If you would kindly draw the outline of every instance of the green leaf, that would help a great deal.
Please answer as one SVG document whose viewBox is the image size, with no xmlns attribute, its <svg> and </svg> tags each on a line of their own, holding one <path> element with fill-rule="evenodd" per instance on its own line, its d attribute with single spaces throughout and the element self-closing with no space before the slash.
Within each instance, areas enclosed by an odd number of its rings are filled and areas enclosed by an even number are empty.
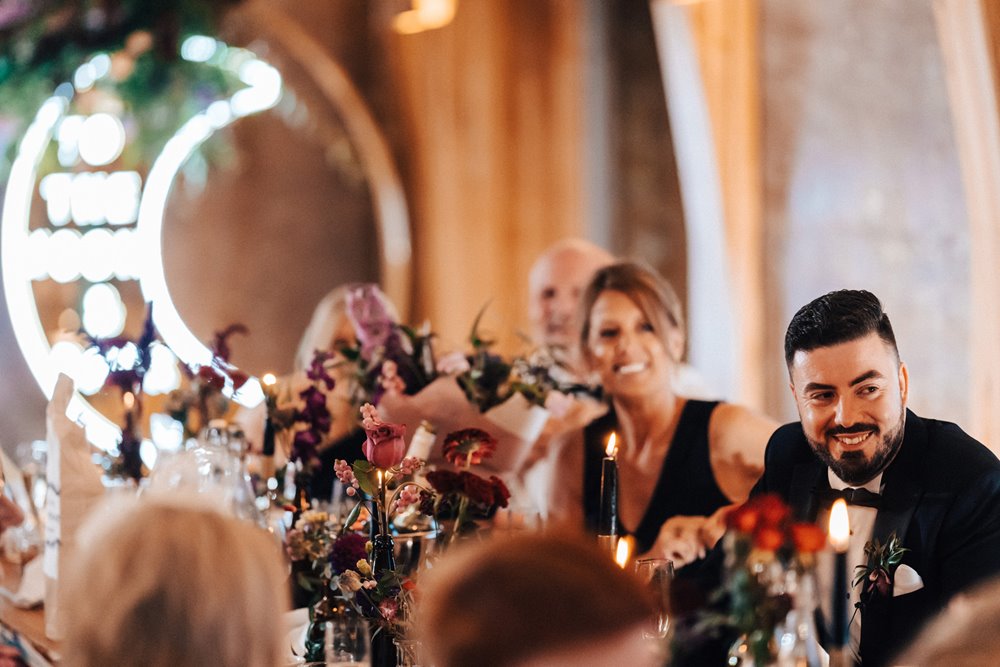
<svg viewBox="0 0 1000 667">
<path fill-rule="evenodd" d="M 359 500 L 346 517 L 344 524 L 341 530 L 342 535 L 347 533 L 352 525 L 356 522 L 364 501 Z"/>
<path fill-rule="evenodd" d="M 374 466 L 369 462 L 365 460 L 356 460 L 352 465 L 352 469 L 362 491 L 370 496 L 374 496 L 376 491 L 377 483 L 374 477 Z"/>
<path fill-rule="evenodd" d="M 478 313 L 472 325 L 469 338 L 470 342 L 474 349 L 478 350 L 492 345 L 496 342 L 492 340 L 487 341 L 481 338 L 478 330 L 481 320 L 491 302 L 487 301 Z"/>
</svg>

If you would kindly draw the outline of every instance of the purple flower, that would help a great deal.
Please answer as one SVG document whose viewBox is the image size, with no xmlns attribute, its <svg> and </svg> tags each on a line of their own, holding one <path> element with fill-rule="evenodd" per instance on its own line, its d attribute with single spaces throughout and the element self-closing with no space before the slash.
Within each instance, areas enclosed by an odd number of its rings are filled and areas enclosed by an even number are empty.
<svg viewBox="0 0 1000 667">
<path fill-rule="evenodd" d="M 335 385 L 335 380 L 327 371 L 325 364 L 333 355 L 329 351 L 317 350 L 308 369 L 306 371 L 307 378 L 315 383 L 322 382 L 328 391 L 333 389 Z"/>
<path fill-rule="evenodd" d="M 354 327 L 361 345 L 361 355 L 369 360 L 376 349 L 385 347 L 393 333 L 395 324 L 389 313 L 388 301 L 377 285 L 365 283 L 351 290 L 347 296 L 347 313 Z"/>
</svg>

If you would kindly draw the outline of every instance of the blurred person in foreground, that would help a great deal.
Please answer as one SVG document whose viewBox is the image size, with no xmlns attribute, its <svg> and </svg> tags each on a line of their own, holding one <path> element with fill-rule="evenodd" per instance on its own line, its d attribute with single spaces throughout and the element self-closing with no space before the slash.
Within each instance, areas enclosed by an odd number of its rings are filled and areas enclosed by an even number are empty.
<svg viewBox="0 0 1000 667">
<path fill-rule="evenodd" d="M 876 569 L 850 590 L 851 606 L 860 601 L 860 612 L 850 618 L 850 647 L 856 661 L 870 667 L 890 664 L 890 659 L 911 641 L 923 623 L 962 590 L 1000 572 L 1000 461 L 991 451 L 952 423 L 920 417 L 908 409 L 909 370 L 900 357 L 892 326 L 877 296 L 862 290 L 836 290 L 803 306 L 792 318 L 785 335 L 785 360 L 800 421 L 780 427 L 768 442 L 764 474 L 752 493 L 777 493 L 789 503 L 797 520 L 828 525 L 829 506 L 837 496 L 847 500 L 851 532 L 847 554 L 850 573 L 859 565 Z M 819 564 L 818 571 L 819 596 L 828 620 L 832 597 L 832 568 Z M 891 543 L 896 537 L 898 558 L 871 559 L 866 547 Z"/>
<path fill-rule="evenodd" d="M 577 536 L 525 534 L 473 544 L 446 555 L 421 583 L 421 598 L 417 616 L 418 630 L 429 663 L 441 667 L 604 667 L 615 664 L 643 667 L 659 664 L 653 646 L 641 636 L 653 613 L 654 605 L 647 591 L 631 574 L 622 570 L 590 541 Z"/>
<path fill-rule="evenodd" d="M 677 568 L 702 558 L 724 531 L 724 516 L 733 503 L 744 502 L 762 470 L 764 445 L 778 423 L 741 406 L 722 402 L 690 399 L 678 392 L 674 381 L 680 346 L 676 343 L 684 322 L 677 320 L 678 300 L 670 284 L 646 265 L 625 261 L 602 268 L 594 276 L 581 297 L 579 344 L 587 367 L 598 376 L 609 409 L 559 449 L 556 479 L 552 485 L 553 505 L 566 519 L 597 530 L 602 464 L 609 435 L 616 433 L 619 477 L 618 534 L 634 535 L 638 553 L 673 559 Z"/>
<path fill-rule="evenodd" d="M 942 664 L 951 667 L 977 667 L 1000 664 L 1000 579 L 994 579 L 953 598 L 944 611 L 929 623 L 902 655 L 894 660 L 893 664 L 915 667 L 935 667 Z"/>
<path fill-rule="evenodd" d="M 283 560 L 273 536 L 251 524 L 230 518 L 212 509 L 204 495 L 185 501 L 116 498 L 97 510 L 80 530 L 80 552 L 67 576 L 66 637 L 61 651 L 66 667 L 106 667 L 136 665 L 147 667 L 277 667 L 288 653 L 280 616 L 288 609 Z"/>
</svg>

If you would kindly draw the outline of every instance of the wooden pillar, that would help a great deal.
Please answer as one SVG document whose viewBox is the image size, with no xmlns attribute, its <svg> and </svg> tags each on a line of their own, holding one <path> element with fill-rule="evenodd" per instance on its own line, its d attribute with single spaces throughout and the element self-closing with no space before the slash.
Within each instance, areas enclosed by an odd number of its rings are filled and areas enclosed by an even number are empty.
<svg viewBox="0 0 1000 667">
<path fill-rule="evenodd" d="M 419 318 L 427 317 L 446 344 L 462 344 L 478 309 L 490 301 L 486 322 L 508 349 L 517 346 L 516 331 L 526 331 L 527 272 L 536 255 L 558 237 L 584 234 L 585 166 L 584 132 L 585 78 L 585 35 L 588 3 L 569 0 L 460 0 L 454 21 L 446 27 L 392 38 L 393 62 L 405 125 L 404 154 L 413 212 L 416 274 L 416 311 Z"/>
<path fill-rule="evenodd" d="M 970 276 L 973 319 L 970 336 L 970 432 L 1000 453 L 1000 300 L 1000 283 L 996 268 L 1000 263 L 1000 113 L 998 109 L 1000 86 L 1000 9 L 993 0 L 935 0 L 934 8 L 944 60 L 970 225 Z"/>
</svg>

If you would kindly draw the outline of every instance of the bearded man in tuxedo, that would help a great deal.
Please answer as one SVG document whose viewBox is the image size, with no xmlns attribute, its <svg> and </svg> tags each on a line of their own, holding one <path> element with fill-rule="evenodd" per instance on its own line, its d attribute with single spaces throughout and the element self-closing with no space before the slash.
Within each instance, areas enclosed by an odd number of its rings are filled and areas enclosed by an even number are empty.
<svg viewBox="0 0 1000 667">
<path fill-rule="evenodd" d="M 828 293 L 801 308 L 792 319 L 785 336 L 785 357 L 800 421 L 776 430 L 766 449 L 765 472 L 752 493 L 776 492 L 790 503 L 797 520 L 827 522 L 831 496 L 853 496 L 857 504 L 849 504 L 852 533 L 848 555 L 851 581 L 855 566 L 866 564 L 864 544 L 875 539 L 884 544 L 894 535 L 905 549 L 900 566 L 890 568 L 888 586 L 852 587 L 850 608 L 860 599 L 864 601 L 850 628 L 850 645 L 855 661 L 869 667 L 887 664 L 914 636 L 922 624 L 961 590 L 1000 572 L 1000 462 L 992 452 L 952 423 L 919 417 L 907 408 L 909 372 L 899 356 L 891 324 L 878 299 L 868 291 L 844 290 Z M 824 616 L 829 619 L 833 569 L 820 562 L 817 569 Z"/>
</svg>

